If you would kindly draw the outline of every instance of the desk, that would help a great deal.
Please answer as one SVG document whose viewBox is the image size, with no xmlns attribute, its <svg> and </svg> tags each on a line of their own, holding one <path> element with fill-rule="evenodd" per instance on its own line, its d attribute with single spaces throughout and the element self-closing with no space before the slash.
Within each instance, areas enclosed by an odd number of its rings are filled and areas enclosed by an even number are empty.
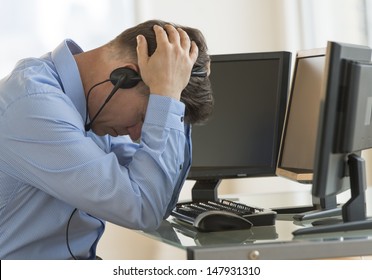
<svg viewBox="0 0 372 280">
<path fill-rule="evenodd" d="M 142 233 L 147 236 L 185 250 L 188 259 L 314 259 L 347 257 L 372 255 L 372 230 L 363 230 L 359 231 L 338 233 L 316 234 L 306 236 L 296 237 L 292 236 L 293 231 L 307 225 L 293 222 L 290 215 L 278 215 L 275 226 L 255 227 L 249 230 L 231 231 L 208 233 L 199 232 L 188 226 L 177 223 L 172 217 L 162 223 L 160 228 L 156 232 Z M 270 196 L 270 201 L 277 201 L 279 207 L 281 202 L 289 203 L 289 196 L 292 196 L 297 202 L 296 196 L 304 194 L 296 193 L 292 194 L 283 193 L 279 194 L 275 194 L 253 195 L 239 200 L 245 203 L 265 207 Z M 370 206 L 372 202 L 372 191 L 370 187 L 367 193 L 367 210 L 369 217 L 372 212 Z"/>
</svg>

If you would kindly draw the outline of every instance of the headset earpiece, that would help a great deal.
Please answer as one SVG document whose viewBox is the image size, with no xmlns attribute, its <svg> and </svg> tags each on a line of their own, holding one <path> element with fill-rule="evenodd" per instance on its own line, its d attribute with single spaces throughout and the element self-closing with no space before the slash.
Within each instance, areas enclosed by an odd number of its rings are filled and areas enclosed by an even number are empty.
<svg viewBox="0 0 372 280">
<path fill-rule="evenodd" d="M 120 80 L 122 84 L 118 85 L 120 87 L 118 88 L 126 89 L 131 88 L 137 85 L 140 80 L 141 82 L 141 78 L 136 71 L 130 68 L 126 67 L 121 67 L 112 71 L 110 75 L 110 80 L 115 87 Z"/>
</svg>

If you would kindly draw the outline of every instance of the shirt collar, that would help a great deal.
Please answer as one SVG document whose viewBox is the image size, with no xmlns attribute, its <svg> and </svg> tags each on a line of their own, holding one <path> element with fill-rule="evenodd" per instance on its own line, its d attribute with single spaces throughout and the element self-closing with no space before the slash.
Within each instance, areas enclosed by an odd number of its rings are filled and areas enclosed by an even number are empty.
<svg viewBox="0 0 372 280">
<path fill-rule="evenodd" d="M 51 54 L 52 60 L 60 77 L 65 94 L 71 99 L 74 105 L 81 115 L 83 120 L 85 119 L 86 107 L 86 101 L 85 97 L 84 90 L 77 65 L 73 55 L 84 51 L 73 41 L 68 39 L 62 42 Z"/>
</svg>

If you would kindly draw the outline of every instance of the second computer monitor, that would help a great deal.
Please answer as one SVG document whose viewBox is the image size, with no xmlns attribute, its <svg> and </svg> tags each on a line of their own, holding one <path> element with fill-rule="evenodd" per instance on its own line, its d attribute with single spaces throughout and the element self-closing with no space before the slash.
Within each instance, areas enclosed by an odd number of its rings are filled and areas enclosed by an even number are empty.
<svg viewBox="0 0 372 280">
<path fill-rule="evenodd" d="M 290 97 L 287 108 L 286 117 L 281 143 L 277 169 L 277 175 L 302 183 L 312 183 L 314 159 L 319 118 L 320 106 L 322 98 L 322 88 L 324 72 L 325 58 L 325 48 L 302 51 L 297 52 L 291 88 Z"/>
</svg>

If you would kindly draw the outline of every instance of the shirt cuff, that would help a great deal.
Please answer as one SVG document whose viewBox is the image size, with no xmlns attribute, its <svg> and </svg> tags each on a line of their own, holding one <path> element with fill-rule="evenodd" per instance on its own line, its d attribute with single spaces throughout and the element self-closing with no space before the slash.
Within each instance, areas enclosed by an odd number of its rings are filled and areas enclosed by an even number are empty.
<svg viewBox="0 0 372 280">
<path fill-rule="evenodd" d="M 154 94 L 150 94 L 150 96 L 145 118 L 144 124 L 148 124 L 160 126 L 167 128 L 174 129 L 181 131 L 184 131 L 184 121 L 185 105 L 181 102 L 169 97 L 162 96 Z"/>
</svg>

